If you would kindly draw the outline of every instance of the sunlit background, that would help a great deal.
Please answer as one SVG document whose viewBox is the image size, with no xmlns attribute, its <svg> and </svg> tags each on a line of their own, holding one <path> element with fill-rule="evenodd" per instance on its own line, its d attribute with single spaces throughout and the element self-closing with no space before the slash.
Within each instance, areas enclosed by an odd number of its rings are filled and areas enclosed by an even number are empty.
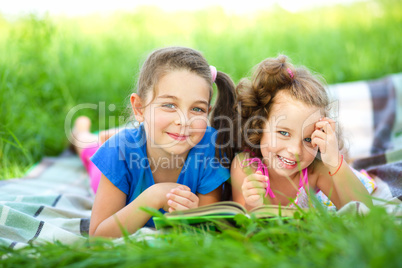
<svg viewBox="0 0 402 268">
<path fill-rule="evenodd" d="M 157 48 L 173 45 L 188 46 L 201 51 L 211 65 L 231 76 L 236 83 L 243 77 L 249 76 L 253 67 L 265 58 L 285 54 L 297 65 L 304 65 L 323 76 L 329 84 L 374 79 L 402 71 L 402 0 L 339 1 L 256 1 L 180 1 L 75 1 L 3 1 L 0 6 L 0 179 L 20 176 L 30 166 L 46 155 L 59 155 L 68 145 L 64 127 L 66 115 L 77 105 L 89 103 L 106 109 L 82 109 L 74 117 L 84 114 L 92 118 L 94 131 L 118 125 L 126 117 L 125 110 L 129 94 L 134 91 L 139 68 L 148 53 Z"/>
<path fill-rule="evenodd" d="M 146 0 L 126 1 L 122 0 L 110 1 L 81 1 L 77 0 L 65 1 L 51 1 L 47 0 L 37 1 L 32 1 L 26 0 L 24 1 L 9 1 L 0 7 L 0 11 L 4 14 L 16 15 L 35 12 L 41 14 L 48 13 L 56 15 L 65 15 L 69 16 L 86 15 L 96 13 L 107 14 L 114 11 L 132 11 L 137 8 L 143 6 L 156 6 L 167 12 L 183 10 L 191 11 L 220 6 L 227 12 L 241 14 L 253 12 L 264 9 L 268 9 L 275 5 L 282 7 L 286 10 L 294 12 L 302 10 L 314 8 L 320 6 L 329 6 L 337 4 L 350 4 L 358 0 L 306 0 L 302 1 L 298 0 L 273 0 L 265 1 L 255 0 L 245 1 L 217 0 L 191 1 L 175 0 L 171 1 L 153 0 Z"/>
</svg>

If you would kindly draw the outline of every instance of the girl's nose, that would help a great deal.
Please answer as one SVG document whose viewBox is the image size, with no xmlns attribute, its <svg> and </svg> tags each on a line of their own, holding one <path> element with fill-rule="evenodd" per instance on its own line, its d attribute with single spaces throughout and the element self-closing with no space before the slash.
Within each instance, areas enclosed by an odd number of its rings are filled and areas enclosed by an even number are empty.
<svg viewBox="0 0 402 268">
<path fill-rule="evenodd" d="M 302 142 L 300 141 L 291 141 L 287 149 L 291 154 L 297 156 L 295 155 L 300 156 L 302 151 Z"/>
<path fill-rule="evenodd" d="M 180 110 L 177 110 L 177 115 L 174 121 L 175 124 L 178 125 L 187 126 L 189 122 L 189 116 L 185 113 Z"/>
</svg>

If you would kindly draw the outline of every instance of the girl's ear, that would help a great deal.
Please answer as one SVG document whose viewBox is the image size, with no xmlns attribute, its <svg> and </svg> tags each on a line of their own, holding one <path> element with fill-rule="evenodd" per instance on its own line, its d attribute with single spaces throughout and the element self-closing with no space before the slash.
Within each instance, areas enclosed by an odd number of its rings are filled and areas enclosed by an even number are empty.
<svg viewBox="0 0 402 268">
<path fill-rule="evenodd" d="M 144 121 L 144 110 L 142 107 L 142 101 L 138 94 L 134 93 L 132 93 L 130 97 L 130 100 L 133 112 L 134 112 L 135 118 L 140 123 Z"/>
</svg>

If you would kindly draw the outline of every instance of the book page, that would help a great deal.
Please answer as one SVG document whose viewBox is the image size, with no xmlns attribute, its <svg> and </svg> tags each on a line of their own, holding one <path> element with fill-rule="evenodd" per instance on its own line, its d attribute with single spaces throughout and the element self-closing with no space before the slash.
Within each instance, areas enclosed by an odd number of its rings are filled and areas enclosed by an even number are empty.
<svg viewBox="0 0 402 268">
<path fill-rule="evenodd" d="M 293 208 L 285 206 L 271 205 L 265 205 L 253 209 L 248 213 L 253 214 L 259 218 L 266 217 L 276 217 L 280 215 L 283 217 L 293 217 L 294 213 L 298 211 L 300 209 L 296 208 Z"/>
<path fill-rule="evenodd" d="M 224 202 L 219 202 L 204 206 L 192 209 L 180 211 L 176 211 L 169 213 L 164 214 L 167 217 L 195 216 L 218 215 L 227 215 L 246 214 L 247 212 L 245 208 L 241 205 L 235 202 L 231 201 L 222 201 Z"/>
</svg>

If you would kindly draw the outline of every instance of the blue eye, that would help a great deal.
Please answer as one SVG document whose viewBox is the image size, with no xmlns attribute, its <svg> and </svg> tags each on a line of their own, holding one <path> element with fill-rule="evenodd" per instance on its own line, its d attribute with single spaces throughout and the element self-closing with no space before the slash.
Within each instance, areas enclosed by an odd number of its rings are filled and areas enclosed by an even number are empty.
<svg viewBox="0 0 402 268">
<path fill-rule="evenodd" d="M 168 104 L 163 104 L 162 107 L 173 109 L 175 108 L 175 105 L 171 103 L 166 103 Z"/>
<path fill-rule="evenodd" d="M 205 112 L 204 109 L 198 107 L 194 107 L 193 110 L 193 111 L 198 112 Z"/>
<path fill-rule="evenodd" d="M 279 131 L 280 134 L 287 137 L 290 135 L 289 132 L 283 131 Z"/>
<path fill-rule="evenodd" d="M 307 142 L 311 143 L 311 138 L 305 138 L 304 140 Z"/>
</svg>

